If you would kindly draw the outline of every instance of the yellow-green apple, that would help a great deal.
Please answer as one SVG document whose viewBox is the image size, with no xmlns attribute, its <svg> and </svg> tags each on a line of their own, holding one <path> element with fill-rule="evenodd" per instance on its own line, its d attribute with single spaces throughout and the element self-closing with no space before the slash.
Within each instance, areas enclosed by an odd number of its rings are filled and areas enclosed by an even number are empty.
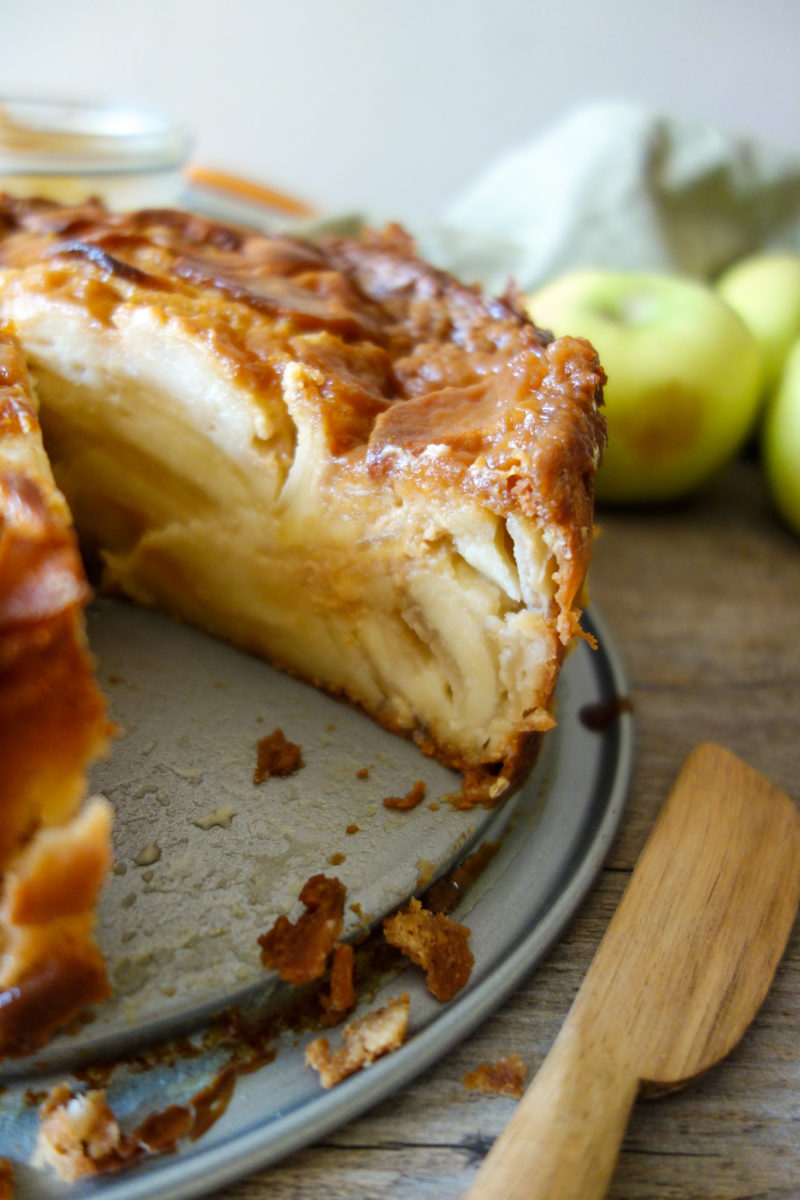
<svg viewBox="0 0 800 1200">
<path fill-rule="evenodd" d="M 759 353 L 754 339 L 739 316 L 707 285 L 674 275 L 596 269 L 571 271 L 554 279 L 528 297 L 528 311 L 536 323 L 558 335 L 569 334 L 585 337 L 595 346 L 608 377 L 605 395 L 609 442 L 597 480 L 597 499 L 620 503 L 656 502 L 679 498 L 696 490 L 736 453 L 751 432 L 758 411 L 760 378 Z"/>
<path fill-rule="evenodd" d="M 768 402 L 763 418 L 762 441 L 763 461 L 768 481 L 776 507 L 789 526 L 800 535 L 800 339 L 794 343 L 787 355 L 778 388 Z"/>
<path fill-rule="evenodd" d="M 764 253 L 754 254 L 740 260 L 725 271 L 716 283 L 721 296 L 735 309 L 756 338 L 762 358 L 762 390 L 765 396 L 771 395 L 778 383 L 789 347 L 800 337 L 800 255 L 789 253 Z"/>
</svg>

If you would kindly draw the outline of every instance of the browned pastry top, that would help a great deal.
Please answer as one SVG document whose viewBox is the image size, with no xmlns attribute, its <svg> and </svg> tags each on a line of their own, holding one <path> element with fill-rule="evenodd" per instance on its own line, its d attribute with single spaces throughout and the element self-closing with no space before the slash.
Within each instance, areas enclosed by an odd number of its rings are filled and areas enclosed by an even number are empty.
<svg viewBox="0 0 800 1200">
<path fill-rule="evenodd" d="M 580 539 L 590 537 L 592 481 L 605 437 L 605 423 L 597 403 L 605 379 L 592 346 L 577 338 L 554 339 L 528 321 L 514 292 L 492 302 L 417 258 L 407 235 L 396 226 L 360 240 L 328 236 L 315 245 L 286 235 L 271 235 L 223 226 L 196 215 L 165 209 L 113 215 L 95 201 L 73 208 L 6 197 L 0 201 L 0 267 L 39 267 L 36 279 L 26 270 L 24 285 L 84 305 L 98 322 L 111 322 L 115 307 L 134 295 L 183 318 L 210 341 L 232 374 L 244 373 L 261 387 L 276 385 L 287 362 L 301 362 L 325 375 L 319 416 L 332 455 L 366 459 L 370 471 L 381 476 L 399 467 L 414 474 L 417 487 L 451 481 L 476 492 L 499 513 L 512 507 L 545 522 L 574 527 Z M 435 444 L 438 454 L 423 453 Z"/>
</svg>

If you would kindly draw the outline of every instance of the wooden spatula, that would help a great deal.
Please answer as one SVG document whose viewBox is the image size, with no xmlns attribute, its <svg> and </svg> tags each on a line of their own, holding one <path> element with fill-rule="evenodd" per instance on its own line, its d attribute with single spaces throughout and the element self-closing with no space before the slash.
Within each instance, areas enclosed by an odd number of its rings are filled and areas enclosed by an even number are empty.
<svg viewBox="0 0 800 1200">
<path fill-rule="evenodd" d="M 642 1092 L 652 1094 L 681 1087 L 722 1059 L 737 1044 L 764 998 L 786 944 L 800 900 L 800 816 L 789 799 L 731 753 L 707 743 L 690 753 L 664 806 L 559 1035 L 510 1122 L 490 1152 L 467 1195 L 467 1200 L 588 1200 L 606 1195 L 634 1099 Z"/>
</svg>

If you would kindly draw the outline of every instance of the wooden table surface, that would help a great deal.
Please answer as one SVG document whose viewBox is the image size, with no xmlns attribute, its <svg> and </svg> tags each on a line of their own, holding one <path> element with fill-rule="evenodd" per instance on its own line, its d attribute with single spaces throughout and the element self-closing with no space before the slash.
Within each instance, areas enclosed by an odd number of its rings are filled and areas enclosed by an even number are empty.
<svg viewBox="0 0 800 1200">
<path fill-rule="evenodd" d="M 601 511 L 590 593 L 622 654 L 629 675 L 636 722 L 636 764 L 628 809 L 603 871 L 557 946 L 511 999 L 477 1031 L 407 1088 L 315 1145 L 217 1194 L 217 1200 L 446 1200 L 460 1196 L 472 1179 L 480 1160 L 513 1111 L 513 1099 L 467 1091 L 462 1076 L 477 1065 L 518 1051 L 532 1076 L 556 1036 L 663 800 L 685 755 L 698 741 L 715 740 L 737 753 L 800 803 L 800 542 L 773 517 L 756 463 L 747 457 L 725 472 L 703 496 L 676 508 L 645 511 Z M 767 999 L 742 1042 L 725 1061 L 687 1089 L 636 1106 L 610 1193 L 617 1200 L 756 1200 L 800 1198 L 800 926 L 798 922 Z"/>
</svg>

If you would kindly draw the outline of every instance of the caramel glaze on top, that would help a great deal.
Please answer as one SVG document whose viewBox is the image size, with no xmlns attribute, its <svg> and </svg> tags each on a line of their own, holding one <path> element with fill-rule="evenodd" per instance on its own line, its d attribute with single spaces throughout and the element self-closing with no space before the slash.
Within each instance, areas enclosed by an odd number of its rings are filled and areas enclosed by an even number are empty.
<svg viewBox="0 0 800 1200">
<path fill-rule="evenodd" d="M 26 268 L 24 285 L 84 306 L 95 320 L 112 323 L 115 307 L 132 299 L 157 305 L 167 317 L 178 317 L 210 344 L 233 376 L 245 379 L 264 395 L 279 395 L 283 368 L 296 361 L 322 373 L 318 411 L 332 457 L 353 459 L 378 478 L 405 472 L 418 488 L 452 485 L 477 495 L 500 515 L 516 510 L 561 530 L 563 554 L 585 569 L 592 532 L 593 480 L 605 440 L 605 421 L 599 409 L 605 377 L 592 347 L 580 338 L 554 339 L 528 321 L 513 290 L 493 302 L 416 258 L 410 238 L 396 225 L 362 240 L 325 236 L 317 244 L 220 225 L 196 215 L 165 209 L 112 215 L 96 200 L 68 209 L 47 201 L 0 198 L 0 268 Z M 569 608 L 574 596 L 560 596 L 562 607 Z"/>
</svg>

